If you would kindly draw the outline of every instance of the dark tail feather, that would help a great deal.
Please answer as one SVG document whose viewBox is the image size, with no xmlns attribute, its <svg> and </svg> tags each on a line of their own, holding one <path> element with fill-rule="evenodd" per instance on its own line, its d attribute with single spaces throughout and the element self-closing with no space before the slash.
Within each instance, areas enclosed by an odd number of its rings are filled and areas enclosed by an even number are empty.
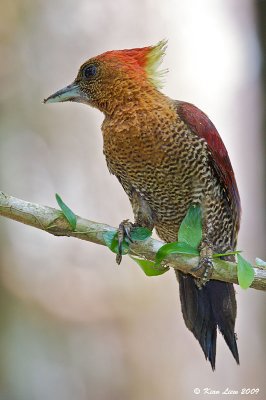
<svg viewBox="0 0 266 400">
<path fill-rule="evenodd" d="M 239 358 L 237 345 L 236 340 L 236 336 L 234 332 L 237 307 L 235 297 L 235 293 L 234 289 L 233 284 L 213 280 L 207 283 L 207 289 L 210 295 L 210 299 L 212 303 L 212 308 L 214 317 L 217 322 L 218 327 L 224 338 L 233 356 L 239 365 Z"/>
<path fill-rule="evenodd" d="M 213 280 L 209 281 L 201 290 L 198 289 L 192 276 L 176 271 L 177 277 L 179 281 L 181 307 L 186 326 L 194 335 L 199 342 L 207 360 L 209 360 L 214 371 L 215 367 L 216 349 L 217 325 L 223 336 L 237 363 L 239 363 L 239 359 L 238 352 L 234 330 L 236 314 L 236 305 L 234 289 L 232 284 Z"/>
</svg>

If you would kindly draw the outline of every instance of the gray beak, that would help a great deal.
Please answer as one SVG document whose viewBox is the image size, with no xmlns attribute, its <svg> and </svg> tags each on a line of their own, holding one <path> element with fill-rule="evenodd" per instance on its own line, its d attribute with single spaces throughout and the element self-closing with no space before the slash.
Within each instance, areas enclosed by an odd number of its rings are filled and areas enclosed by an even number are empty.
<svg viewBox="0 0 266 400">
<path fill-rule="evenodd" d="M 82 102 L 82 100 L 84 100 L 85 95 L 80 91 L 79 85 L 74 82 L 74 83 L 71 84 L 60 90 L 59 90 L 47 98 L 42 102 L 47 103 L 51 103 L 62 102 L 71 101 Z"/>
</svg>

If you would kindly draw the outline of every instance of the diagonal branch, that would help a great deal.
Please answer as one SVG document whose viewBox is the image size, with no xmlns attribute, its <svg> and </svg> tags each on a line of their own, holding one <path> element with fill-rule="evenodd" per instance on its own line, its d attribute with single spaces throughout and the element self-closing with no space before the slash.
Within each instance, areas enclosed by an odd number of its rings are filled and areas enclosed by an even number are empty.
<svg viewBox="0 0 266 400">
<path fill-rule="evenodd" d="M 113 231 L 116 229 L 105 224 L 94 222 L 77 216 L 77 225 L 75 231 L 73 231 L 62 212 L 53 208 L 25 201 L 5 194 L 0 191 L 0 215 L 8 218 L 45 231 L 56 236 L 67 236 L 89 241 L 98 244 L 105 245 L 103 237 L 104 232 Z M 154 239 L 150 238 L 142 242 L 143 241 L 139 241 L 132 244 L 129 250 L 129 254 L 154 261 L 157 250 L 165 243 Z M 211 278 L 227 282 L 238 283 L 237 278 L 237 270 L 236 263 L 214 259 L 214 270 Z M 198 257 L 175 255 L 171 255 L 166 260 L 166 264 L 185 273 L 191 273 L 191 268 L 198 266 Z M 255 278 L 251 286 L 252 288 L 260 290 L 266 290 L 266 268 L 254 266 L 255 274 Z M 194 277 L 199 273 L 193 272 Z"/>
</svg>

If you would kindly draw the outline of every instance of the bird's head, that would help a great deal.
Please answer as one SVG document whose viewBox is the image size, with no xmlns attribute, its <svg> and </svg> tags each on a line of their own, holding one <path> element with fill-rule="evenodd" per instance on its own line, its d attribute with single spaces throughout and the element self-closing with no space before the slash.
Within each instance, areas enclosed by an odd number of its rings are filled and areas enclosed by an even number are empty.
<svg viewBox="0 0 266 400">
<path fill-rule="evenodd" d="M 71 101 L 84 103 L 97 108 L 106 113 L 112 109 L 112 105 L 121 101 L 129 101 L 138 92 L 146 88 L 157 88 L 161 86 L 161 78 L 165 71 L 158 71 L 158 68 L 162 61 L 166 46 L 166 41 L 164 40 L 154 46 L 125 50 L 109 51 L 86 61 L 80 68 L 77 76 L 74 82 L 53 94 L 43 101 L 49 103 Z"/>
</svg>

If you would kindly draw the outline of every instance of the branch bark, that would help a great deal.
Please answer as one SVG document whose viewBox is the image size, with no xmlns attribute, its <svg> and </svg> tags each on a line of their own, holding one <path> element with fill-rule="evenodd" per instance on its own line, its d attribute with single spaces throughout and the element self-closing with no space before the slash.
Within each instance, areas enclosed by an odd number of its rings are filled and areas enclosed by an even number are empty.
<svg viewBox="0 0 266 400">
<path fill-rule="evenodd" d="M 86 240 L 101 245 L 105 245 L 103 237 L 104 232 L 116 230 L 115 228 L 108 225 L 87 220 L 78 216 L 76 228 L 74 232 L 60 210 L 45 206 L 25 201 L 0 192 L 0 215 L 6 217 L 47 232 L 56 236 L 61 236 L 74 237 L 82 240 Z M 157 250 L 165 243 L 152 238 L 143 241 L 139 241 L 132 244 L 129 250 L 129 254 L 154 261 Z M 214 259 L 214 267 L 212 279 L 238 284 L 236 263 Z M 177 255 L 172 255 L 165 260 L 165 264 L 186 273 L 190 273 L 196 277 L 199 276 L 198 272 L 191 272 L 192 269 L 198 265 L 198 257 L 192 257 Z M 260 290 L 266 290 L 266 268 L 254 266 L 255 278 L 251 286 L 252 288 Z"/>
</svg>

